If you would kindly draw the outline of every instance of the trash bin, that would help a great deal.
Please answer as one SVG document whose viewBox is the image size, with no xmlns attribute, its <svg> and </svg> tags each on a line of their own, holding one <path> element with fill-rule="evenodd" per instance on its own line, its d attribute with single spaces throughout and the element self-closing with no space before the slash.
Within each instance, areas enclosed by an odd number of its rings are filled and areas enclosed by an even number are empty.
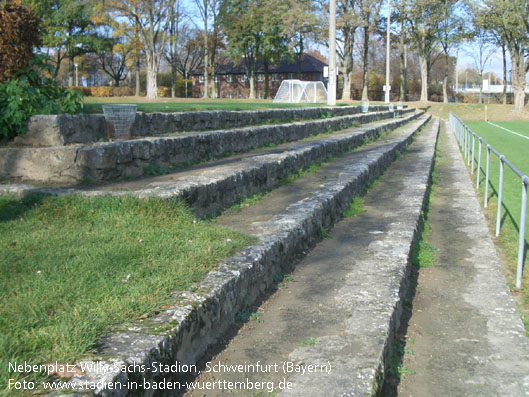
<svg viewBox="0 0 529 397">
<path fill-rule="evenodd" d="M 133 124 L 135 120 L 137 108 L 137 105 L 129 104 L 111 104 L 102 106 L 107 128 L 108 138 L 110 140 L 119 140 L 132 139 L 133 135 Z"/>
</svg>

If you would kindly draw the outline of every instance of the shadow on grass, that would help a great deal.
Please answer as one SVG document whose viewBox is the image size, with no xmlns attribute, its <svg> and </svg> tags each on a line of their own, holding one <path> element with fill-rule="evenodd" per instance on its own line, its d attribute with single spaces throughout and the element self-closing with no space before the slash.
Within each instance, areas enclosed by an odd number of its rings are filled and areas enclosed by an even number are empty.
<svg viewBox="0 0 529 397">
<path fill-rule="evenodd" d="M 23 218 L 24 214 L 32 210 L 36 207 L 40 205 L 47 195 L 40 193 L 31 193 L 22 197 L 11 195 L 0 196 L 0 222 L 7 222 L 18 219 Z"/>
</svg>

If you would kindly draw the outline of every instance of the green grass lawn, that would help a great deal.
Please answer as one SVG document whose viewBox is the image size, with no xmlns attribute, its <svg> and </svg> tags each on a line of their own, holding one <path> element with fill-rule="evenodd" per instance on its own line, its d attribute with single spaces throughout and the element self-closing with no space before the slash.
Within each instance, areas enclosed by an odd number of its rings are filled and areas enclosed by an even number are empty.
<svg viewBox="0 0 529 397">
<path fill-rule="evenodd" d="M 484 104 L 447 103 L 432 102 L 407 102 L 408 106 L 426 110 L 433 115 L 448 119 L 449 113 L 453 113 L 465 122 L 469 121 L 485 121 L 485 116 L 486 112 L 489 120 L 504 121 L 529 121 L 529 106 L 527 106 L 525 111 L 521 114 L 517 114 L 513 112 L 513 105 L 491 104 L 488 105 Z"/>
<path fill-rule="evenodd" d="M 236 111 L 237 110 L 251 110 L 277 108 L 308 107 L 309 106 L 325 106 L 325 104 L 307 104 L 274 103 L 270 100 L 244 100 L 222 99 L 177 99 L 161 98 L 154 101 L 150 101 L 144 98 L 132 97 L 85 97 L 84 108 L 84 113 L 102 113 L 102 105 L 112 103 L 129 103 L 138 105 L 138 111 L 149 113 L 156 112 L 182 112 L 195 111 L 218 110 Z"/>
<path fill-rule="evenodd" d="M 79 196 L 61 196 L 57 197 L 34 195 L 23 199 L 0 195 L 0 331 L 0 395 L 11 395 L 16 393 L 5 389 L 8 378 L 21 379 L 20 375 L 9 373 L 7 363 L 16 361 L 43 364 L 51 362 L 71 363 L 80 358 L 93 356 L 99 336 L 152 314 L 170 301 L 170 293 L 189 288 L 199 281 L 224 258 L 235 253 L 245 246 L 254 242 L 253 238 L 196 218 L 183 204 L 172 200 L 106 197 L 86 198 Z M 27 374 L 23 379 L 41 381 L 44 375 Z"/>
<path fill-rule="evenodd" d="M 515 276 L 518 246 L 518 230 L 520 221 L 522 184 L 520 179 L 509 167 L 505 166 L 502 201 L 502 218 L 500 238 L 506 250 L 509 262 L 509 268 Z M 529 175 L 529 140 L 512 134 L 488 123 L 482 122 L 467 122 L 468 127 L 483 138 L 494 148 L 502 154 L 516 167 L 524 174 Z M 491 153 L 489 192 L 489 203 L 491 218 L 494 223 L 495 228 L 497 203 L 497 191 L 499 184 L 499 159 Z M 529 122 L 493 122 L 496 124 L 529 137 Z M 529 306 L 529 263 L 528 254 L 526 249 L 522 291 L 525 304 Z M 483 145 L 482 150 L 480 184 L 480 191 L 483 196 L 486 165 L 486 149 Z M 527 248 L 529 240 L 529 217 L 526 221 L 525 238 Z M 478 147 L 476 142 L 475 167 L 477 168 Z M 474 174 L 474 183 L 476 177 Z"/>
</svg>

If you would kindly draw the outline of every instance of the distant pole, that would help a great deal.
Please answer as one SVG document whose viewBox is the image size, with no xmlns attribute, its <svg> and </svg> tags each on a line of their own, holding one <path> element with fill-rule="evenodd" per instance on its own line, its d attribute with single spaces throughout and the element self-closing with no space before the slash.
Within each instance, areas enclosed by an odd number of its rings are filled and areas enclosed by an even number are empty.
<svg viewBox="0 0 529 397">
<path fill-rule="evenodd" d="M 459 46 L 456 50 L 456 57 L 455 74 L 456 86 L 455 90 L 455 94 L 457 94 L 459 92 L 458 69 L 458 60 Z M 457 103 L 457 99 L 456 97 L 456 101 Z"/>
<path fill-rule="evenodd" d="M 328 105 L 333 106 L 336 104 L 336 47 L 335 43 L 336 39 L 336 0 L 330 0 L 329 7 L 329 66 L 328 89 L 327 96 L 328 94 L 327 103 Z"/>
<path fill-rule="evenodd" d="M 77 88 L 78 84 L 78 64 L 76 63 L 74 64 L 75 68 L 75 85 Z"/>
<path fill-rule="evenodd" d="M 391 3 L 390 5 L 391 0 L 388 0 L 387 24 L 387 37 L 386 60 L 386 75 L 385 98 L 385 103 L 390 104 L 390 22 L 390 16 L 391 8 L 390 10 Z"/>
</svg>

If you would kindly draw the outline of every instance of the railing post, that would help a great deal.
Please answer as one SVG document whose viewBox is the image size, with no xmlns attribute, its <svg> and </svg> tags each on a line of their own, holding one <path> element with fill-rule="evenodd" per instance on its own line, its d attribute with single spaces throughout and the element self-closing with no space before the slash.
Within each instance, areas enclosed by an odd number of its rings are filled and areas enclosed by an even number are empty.
<svg viewBox="0 0 529 397">
<path fill-rule="evenodd" d="M 463 125 L 461 125 L 462 144 L 463 153 L 464 155 L 464 159 L 466 159 L 466 135 L 465 126 Z"/>
<path fill-rule="evenodd" d="M 487 149 L 486 172 L 485 185 L 484 204 L 484 208 L 487 208 L 488 204 L 488 200 L 489 176 L 490 156 L 490 145 L 487 144 Z"/>
<path fill-rule="evenodd" d="M 497 216 L 496 227 L 496 236 L 499 236 L 501 223 L 501 216 L 502 196 L 503 178 L 504 170 L 504 166 L 503 162 L 505 158 L 502 154 L 499 158 L 500 162 L 500 171 L 499 180 L 498 199 Z"/>
<path fill-rule="evenodd" d="M 521 284 L 523 265 L 524 260 L 525 238 L 526 206 L 527 208 L 527 187 L 529 183 L 529 179 L 526 175 L 522 179 L 522 197 L 520 221 L 518 252 L 517 264 L 516 283 L 516 287 L 517 289 L 521 288 Z"/>
<path fill-rule="evenodd" d="M 477 175 L 476 181 L 477 189 L 479 189 L 480 181 L 480 176 L 481 158 L 482 151 L 481 146 L 481 140 L 482 139 L 478 138 L 478 143 L 479 147 L 478 154 Z"/>
<path fill-rule="evenodd" d="M 470 165 L 471 158 L 470 156 L 471 138 L 470 131 L 467 126 L 466 129 L 467 137 L 467 165 Z"/>
<path fill-rule="evenodd" d="M 475 154 L 475 136 L 472 132 L 472 142 L 471 159 L 471 175 L 475 174 L 474 173 L 474 166 L 475 160 L 474 162 Z"/>
</svg>

